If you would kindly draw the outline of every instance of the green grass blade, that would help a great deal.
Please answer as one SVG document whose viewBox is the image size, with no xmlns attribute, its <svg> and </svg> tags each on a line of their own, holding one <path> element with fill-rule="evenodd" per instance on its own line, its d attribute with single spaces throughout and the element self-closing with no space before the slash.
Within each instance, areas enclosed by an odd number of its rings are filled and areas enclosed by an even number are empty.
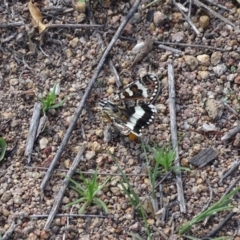
<svg viewBox="0 0 240 240">
<path fill-rule="evenodd" d="M 93 201 L 94 203 L 104 209 L 104 210 L 107 214 L 109 211 L 107 206 L 101 199 L 97 198 L 96 197 Z"/>
<path fill-rule="evenodd" d="M 54 109 L 57 108 L 62 107 L 65 102 L 67 101 L 68 97 L 72 95 L 72 94 L 69 95 L 64 98 L 64 99 L 59 102 L 55 104 L 52 104 L 50 107 L 50 109 Z"/>
<path fill-rule="evenodd" d="M 87 200 L 81 207 L 78 212 L 79 214 L 83 214 L 89 204 L 89 203 Z"/>
<path fill-rule="evenodd" d="M 134 239 L 143 240 L 145 240 L 137 234 L 132 232 L 129 232 L 128 235 L 132 236 Z"/>
<path fill-rule="evenodd" d="M 4 158 L 7 146 L 6 141 L 2 138 L 0 138 L 0 152 L 1 150 L 0 155 L 0 161 Z"/>
<path fill-rule="evenodd" d="M 237 187 L 228 194 L 220 199 L 219 201 L 213 204 L 205 211 L 199 214 L 191 220 L 181 227 L 177 229 L 177 233 L 181 234 L 181 235 L 188 231 L 192 226 L 193 225 L 201 221 L 202 221 L 208 217 L 213 215 L 219 212 L 227 210 L 232 210 L 233 206 L 228 206 L 232 200 L 231 201 L 231 197 L 235 195 L 239 190 L 240 192 L 240 187 Z"/>
<path fill-rule="evenodd" d="M 66 207 L 67 207 L 78 204 L 79 203 L 83 202 L 87 199 L 84 197 L 81 198 L 76 200 L 72 202 L 67 204 Z"/>
</svg>

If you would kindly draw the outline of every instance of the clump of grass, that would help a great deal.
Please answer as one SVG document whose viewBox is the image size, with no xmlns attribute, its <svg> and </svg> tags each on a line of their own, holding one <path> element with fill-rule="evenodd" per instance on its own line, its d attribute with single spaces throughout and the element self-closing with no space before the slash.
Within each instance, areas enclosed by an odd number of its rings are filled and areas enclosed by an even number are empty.
<svg viewBox="0 0 240 240">
<path fill-rule="evenodd" d="M 67 98 L 71 95 L 66 96 L 64 99 L 59 102 L 55 103 L 57 96 L 56 89 L 57 91 L 57 83 L 55 83 L 52 89 L 49 93 L 47 93 L 46 97 L 39 98 L 39 99 L 42 104 L 42 110 L 44 115 L 46 115 L 46 112 L 50 110 L 51 109 L 55 109 L 61 107 L 67 100 Z"/>
<path fill-rule="evenodd" d="M 178 166 L 174 166 L 173 164 L 176 158 L 176 152 L 171 146 L 159 148 L 155 143 L 153 148 L 143 142 L 142 143 L 142 147 L 144 151 L 145 156 L 147 163 L 147 168 L 150 181 L 152 189 L 152 197 L 155 198 L 155 192 L 154 190 L 156 186 L 156 182 L 157 176 L 161 173 L 168 172 L 172 171 L 176 173 L 181 170 L 191 171 L 187 168 Z M 153 169 L 152 167 L 151 167 L 149 158 L 148 157 L 147 153 L 146 148 L 151 152 L 152 152 L 154 161 L 155 161 Z"/>
<path fill-rule="evenodd" d="M 185 233 L 195 224 L 200 222 L 204 220 L 208 217 L 210 217 L 214 215 L 219 212 L 221 212 L 227 210 L 232 210 L 233 208 L 233 206 L 229 205 L 231 203 L 233 195 L 234 196 L 239 190 L 240 192 L 240 187 L 237 187 L 228 194 L 220 199 L 220 200 L 210 206 L 208 209 L 194 217 L 194 218 L 185 224 L 181 227 L 177 229 L 177 233 L 181 235 Z"/>
<path fill-rule="evenodd" d="M 91 179 L 86 179 L 82 173 L 80 173 L 80 177 L 83 183 L 81 184 L 70 178 L 71 179 L 69 179 L 71 183 L 70 188 L 71 188 L 79 194 L 80 198 L 66 205 L 66 207 L 68 207 L 79 203 L 83 203 L 78 212 L 80 214 L 81 214 L 85 211 L 88 206 L 93 204 L 98 206 L 102 208 L 107 214 L 108 212 L 108 208 L 104 202 L 99 198 L 98 199 L 97 195 L 99 192 L 106 184 L 109 181 L 110 177 L 105 180 L 103 184 L 100 185 L 98 182 L 97 171 L 95 171 Z"/>
<path fill-rule="evenodd" d="M 172 171 L 176 173 L 177 172 L 181 170 L 184 170 L 189 171 L 189 169 L 184 167 L 176 166 L 173 165 L 174 162 L 176 158 L 176 153 L 175 149 L 171 148 L 173 147 L 169 145 L 168 147 L 158 147 L 155 143 L 153 148 L 150 146 L 143 143 L 143 147 L 146 155 L 146 151 L 145 148 L 147 147 L 149 151 L 150 151 L 153 153 L 153 157 L 157 165 L 161 166 L 163 169 L 159 172 L 167 172 Z"/>
</svg>

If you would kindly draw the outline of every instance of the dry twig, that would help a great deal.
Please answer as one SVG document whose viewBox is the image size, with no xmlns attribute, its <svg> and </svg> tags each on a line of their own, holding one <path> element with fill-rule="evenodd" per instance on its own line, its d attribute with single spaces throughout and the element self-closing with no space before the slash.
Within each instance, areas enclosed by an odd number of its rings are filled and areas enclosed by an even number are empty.
<svg viewBox="0 0 240 240">
<path fill-rule="evenodd" d="M 47 220 L 45 225 L 44 230 L 49 230 L 49 228 L 57 212 L 59 206 L 64 195 L 66 189 L 68 185 L 70 180 L 69 180 L 73 175 L 82 158 L 83 152 L 85 151 L 87 144 L 84 144 L 78 153 L 73 162 L 71 167 L 67 173 L 67 174 L 57 195 L 55 196 L 55 200 L 50 213 Z"/>
<path fill-rule="evenodd" d="M 225 227 L 225 225 L 232 217 L 233 216 L 237 213 L 235 212 L 230 212 L 219 225 L 206 236 L 200 239 L 204 240 L 209 239 L 215 235 L 224 225 Z"/>
<path fill-rule="evenodd" d="M 83 96 L 75 113 L 71 123 L 68 128 L 67 131 L 55 156 L 49 167 L 47 172 L 41 184 L 41 188 L 43 191 L 51 174 L 56 164 L 62 153 L 63 152 L 72 132 L 77 121 L 83 109 L 89 95 L 100 72 L 110 51 L 121 33 L 124 28 L 129 20 L 133 15 L 137 9 L 141 1 L 142 0 L 136 0 L 134 4 L 116 32 L 111 41 L 106 49 L 103 54 L 89 83 L 84 95 Z"/>
<path fill-rule="evenodd" d="M 231 11 L 231 10 L 224 6 L 220 4 L 218 4 L 218 3 L 211 0 L 204 0 L 207 2 L 210 4 L 211 4 L 218 7 L 218 8 L 222 8 L 222 9 L 227 11 Z"/>
<path fill-rule="evenodd" d="M 227 132 L 221 139 L 221 141 L 226 141 L 230 139 L 236 135 L 236 134 L 240 132 L 240 124 L 237 125 L 237 126 Z"/>
<path fill-rule="evenodd" d="M 171 130 L 172 142 L 172 146 L 176 151 L 176 157 L 178 160 L 179 156 L 178 147 L 177 128 L 176 115 L 175 96 L 175 87 L 174 72 L 172 64 L 168 64 L 168 72 L 169 92 L 169 104 L 170 116 Z M 180 211 L 184 213 L 186 213 L 186 208 L 184 196 L 183 191 L 183 186 L 181 176 L 181 172 L 180 172 L 176 174 L 176 182 L 178 195 L 178 199 L 180 207 Z M 179 162 L 177 160 L 176 165 L 180 166 Z"/>
<path fill-rule="evenodd" d="M 33 112 L 32 119 L 31 119 L 29 131 L 27 139 L 25 152 L 24 154 L 27 158 L 27 163 L 30 163 L 31 159 L 31 156 L 34 144 L 36 137 L 37 131 L 39 124 L 40 117 L 41 111 L 41 103 L 37 102 L 39 103 L 35 103 L 33 110 Z"/>
<path fill-rule="evenodd" d="M 104 27 L 104 25 L 90 24 L 92 25 L 84 24 L 50 24 L 46 25 L 46 27 L 45 32 L 47 29 L 54 28 L 100 28 Z"/>
<path fill-rule="evenodd" d="M 2 237 L 1 240 L 5 240 L 12 239 L 10 238 L 13 232 L 17 225 L 17 223 L 16 225 L 13 219 L 13 222 L 12 222 L 10 227 L 9 228 Z"/>
<path fill-rule="evenodd" d="M 2 24 L 0 24 L 0 28 L 5 28 L 18 27 L 24 25 L 25 25 L 25 23 L 21 21 L 22 22 L 17 22 Z"/>
<path fill-rule="evenodd" d="M 179 10 L 184 17 L 185 19 L 189 24 L 195 32 L 198 36 L 200 33 L 198 29 L 196 27 L 192 22 L 189 16 L 184 13 L 183 11 L 176 2 L 177 1 L 173 0 L 173 2 L 175 5 Z"/>
<path fill-rule="evenodd" d="M 161 44 L 159 44 L 158 47 L 159 48 L 163 49 L 167 51 L 170 51 L 176 54 L 182 54 L 182 51 L 177 49 L 172 48 Z"/>
<path fill-rule="evenodd" d="M 223 195 L 222 198 L 228 194 L 229 192 L 230 194 L 230 192 L 240 180 L 240 176 L 238 176 L 231 184 L 227 189 Z"/>
<path fill-rule="evenodd" d="M 219 183 L 222 183 L 224 179 L 228 177 L 231 173 L 237 169 L 240 164 L 240 161 L 236 162 L 235 162 L 231 168 L 225 173 L 219 181 Z"/>
<path fill-rule="evenodd" d="M 209 46 L 194 44 L 179 43 L 165 42 L 158 41 L 154 41 L 154 45 L 164 44 L 165 45 L 173 45 L 181 47 L 199 48 L 213 50 L 217 51 L 226 52 L 227 50 L 220 48 Z"/>
<path fill-rule="evenodd" d="M 229 104 L 224 101 L 222 101 L 223 105 L 231 112 L 239 118 L 239 115 L 236 110 L 232 108 Z"/>
<path fill-rule="evenodd" d="M 71 217 L 82 218 L 82 217 L 89 218 L 87 217 L 92 218 L 110 218 L 109 216 L 99 215 L 78 214 L 56 214 L 55 217 Z M 48 214 L 44 214 L 40 215 L 35 214 L 33 215 L 25 216 L 27 217 L 35 219 L 42 218 L 48 218 L 49 216 Z"/>
</svg>

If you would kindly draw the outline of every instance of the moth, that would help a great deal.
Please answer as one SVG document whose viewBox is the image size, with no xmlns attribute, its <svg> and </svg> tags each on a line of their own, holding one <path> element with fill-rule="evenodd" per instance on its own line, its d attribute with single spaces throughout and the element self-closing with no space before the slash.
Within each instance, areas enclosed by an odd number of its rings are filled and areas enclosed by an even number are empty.
<svg viewBox="0 0 240 240">
<path fill-rule="evenodd" d="M 111 121 L 114 127 L 119 130 L 121 134 L 126 135 L 132 135 L 138 137 L 142 135 L 142 130 L 152 123 L 157 112 L 154 103 L 160 92 L 160 82 L 155 74 L 150 73 L 131 83 L 115 94 L 114 95 L 111 100 L 100 100 L 100 105 L 102 109 L 103 117 Z"/>
</svg>

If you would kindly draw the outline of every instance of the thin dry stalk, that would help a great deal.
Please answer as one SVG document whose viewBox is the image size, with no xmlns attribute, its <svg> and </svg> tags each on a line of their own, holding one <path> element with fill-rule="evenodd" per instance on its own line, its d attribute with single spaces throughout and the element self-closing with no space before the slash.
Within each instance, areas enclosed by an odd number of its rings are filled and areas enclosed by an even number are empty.
<svg viewBox="0 0 240 240">
<path fill-rule="evenodd" d="M 31 159 L 31 156 L 34 144 L 36 138 L 37 130 L 39 125 L 41 110 L 41 103 L 37 102 L 39 103 L 35 103 L 33 110 L 33 112 L 32 119 L 31 119 L 29 131 L 27 139 L 25 152 L 24 154 L 27 158 L 27 163 L 30 163 Z"/>
<path fill-rule="evenodd" d="M 12 239 L 10 238 L 13 232 L 17 226 L 17 223 L 16 225 L 13 219 L 13 222 L 12 222 L 10 227 L 9 228 L 2 237 L 1 240 L 5 240 Z"/>
<path fill-rule="evenodd" d="M 172 48 L 161 44 L 160 45 L 159 43 L 158 48 L 160 48 L 164 50 L 173 52 L 173 53 L 181 55 L 182 53 L 182 51 L 177 49 Z"/>
<path fill-rule="evenodd" d="M 239 118 L 239 115 L 236 110 L 232 108 L 229 104 L 224 101 L 222 101 L 223 105 L 231 112 Z"/>
<path fill-rule="evenodd" d="M 77 218 L 89 218 L 87 217 L 92 218 L 110 218 L 109 216 L 99 215 L 94 215 L 78 214 L 56 214 L 55 217 L 68 217 L 72 218 L 70 217 Z M 47 218 L 50 216 L 46 214 L 39 215 L 37 214 L 32 215 L 26 216 L 27 217 L 35 219 L 42 218 Z"/>
<path fill-rule="evenodd" d="M 226 225 L 226 223 L 237 213 L 235 212 L 230 212 L 218 226 L 208 234 L 204 237 L 200 239 L 203 239 L 201 240 L 208 239 L 209 239 L 215 235 L 218 231 L 222 229 L 222 227 Z"/>
<path fill-rule="evenodd" d="M 217 48 L 215 47 L 202 45 L 194 44 L 179 43 L 165 42 L 158 41 L 154 41 L 154 45 L 162 44 L 167 45 L 173 45 L 181 47 L 199 48 L 202 49 L 214 50 L 217 51 L 226 52 L 227 50 L 221 48 Z"/>
<path fill-rule="evenodd" d="M 72 132 L 79 117 L 83 109 L 88 97 L 101 70 L 105 62 L 110 51 L 117 40 L 122 31 L 126 25 L 137 9 L 141 1 L 142 0 L 136 0 L 134 4 L 125 18 L 119 27 L 112 39 L 102 56 L 102 57 L 99 62 L 86 90 L 84 95 L 83 96 L 75 113 L 71 123 L 67 130 L 67 131 L 55 156 L 45 176 L 44 177 L 40 187 L 43 191 L 45 187 L 57 162 L 63 152 Z"/>
<path fill-rule="evenodd" d="M 18 27 L 24 25 L 25 25 L 25 23 L 21 21 L 22 22 L 17 22 L 2 24 L 0 24 L 0 28 L 5 28 Z"/>
<path fill-rule="evenodd" d="M 219 181 L 220 185 L 223 181 L 223 180 L 232 174 L 232 172 L 236 170 L 240 164 L 240 161 L 236 162 L 235 162 L 231 168 L 225 173 Z"/>
<path fill-rule="evenodd" d="M 90 24 L 92 25 L 84 24 L 50 24 L 46 25 L 46 27 L 45 32 L 47 29 L 54 28 L 88 28 L 86 29 L 93 28 L 100 28 L 104 27 L 104 25 Z"/>
<path fill-rule="evenodd" d="M 171 130 L 172 142 L 172 146 L 176 151 L 176 157 L 178 160 L 179 156 L 178 147 L 177 128 L 176 116 L 175 95 L 175 85 L 174 72 L 172 64 L 168 64 L 168 72 L 169 92 L 169 102 L 170 118 Z M 176 174 L 176 182 L 178 195 L 178 199 L 180 207 L 180 211 L 184 213 L 186 213 L 186 208 L 183 190 L 183 186 L 181 176 L 181 172 L 180 172 Z M 174 163 L 178 166 L 180 166 L 179 162 Z"/>
<path fill-rule="evenodd" d="M 228 194 L 229 192 L 230 194 L 230 192 L 236 185 L 240 180 L 240 176 L 238 176 L 231 184 L 227 189 L 221 198 L 222 198 Z"/>
<path fill-rule="evenodd" d="M 240 132 L 240 124 L 238 125 L 232 129 L 227 132 L 221 139 L 221 141 L 225 141 L 229 140 L 236 135 L 236 134 Z"/>
<path fill-rule="evenodd" d="M 44 228 L 45 230 L 49 230 L 49 228 L 56 214 L 60 204 L 70 180 L 69 180 L 73 175 L 82 158 L 82 156 L 87 146 L 87 144 L 84 144 L 78 153 L 73 162 L 71 167 L 67 173 L 66 177 L 65 178 L 62 183 L 62 185 L 58 193 L 55 197 L 55 200 L 50 213 L 47 220 Z"/>
<path fill-rule="evenodd" d="M 198 36 L 200 33 L 198 29 L 196 27 L 192 22 L 189 16 L 186 15 L 176 2 L 177 1 L 173 0 L 174 5 L 176 6 L 184 17 L 185 19 L 189 24 L 195 32 Z"/>
<path fill-rule="evenodd" d="M 224 6 L 218 3 L 211 0 L 204 0 L 207 2 L 210 4 L 211 4 L 218 7 L 218 8 L 222 8 L 222 9 L 230 12 L 231 10 Z"/>
</svg>

